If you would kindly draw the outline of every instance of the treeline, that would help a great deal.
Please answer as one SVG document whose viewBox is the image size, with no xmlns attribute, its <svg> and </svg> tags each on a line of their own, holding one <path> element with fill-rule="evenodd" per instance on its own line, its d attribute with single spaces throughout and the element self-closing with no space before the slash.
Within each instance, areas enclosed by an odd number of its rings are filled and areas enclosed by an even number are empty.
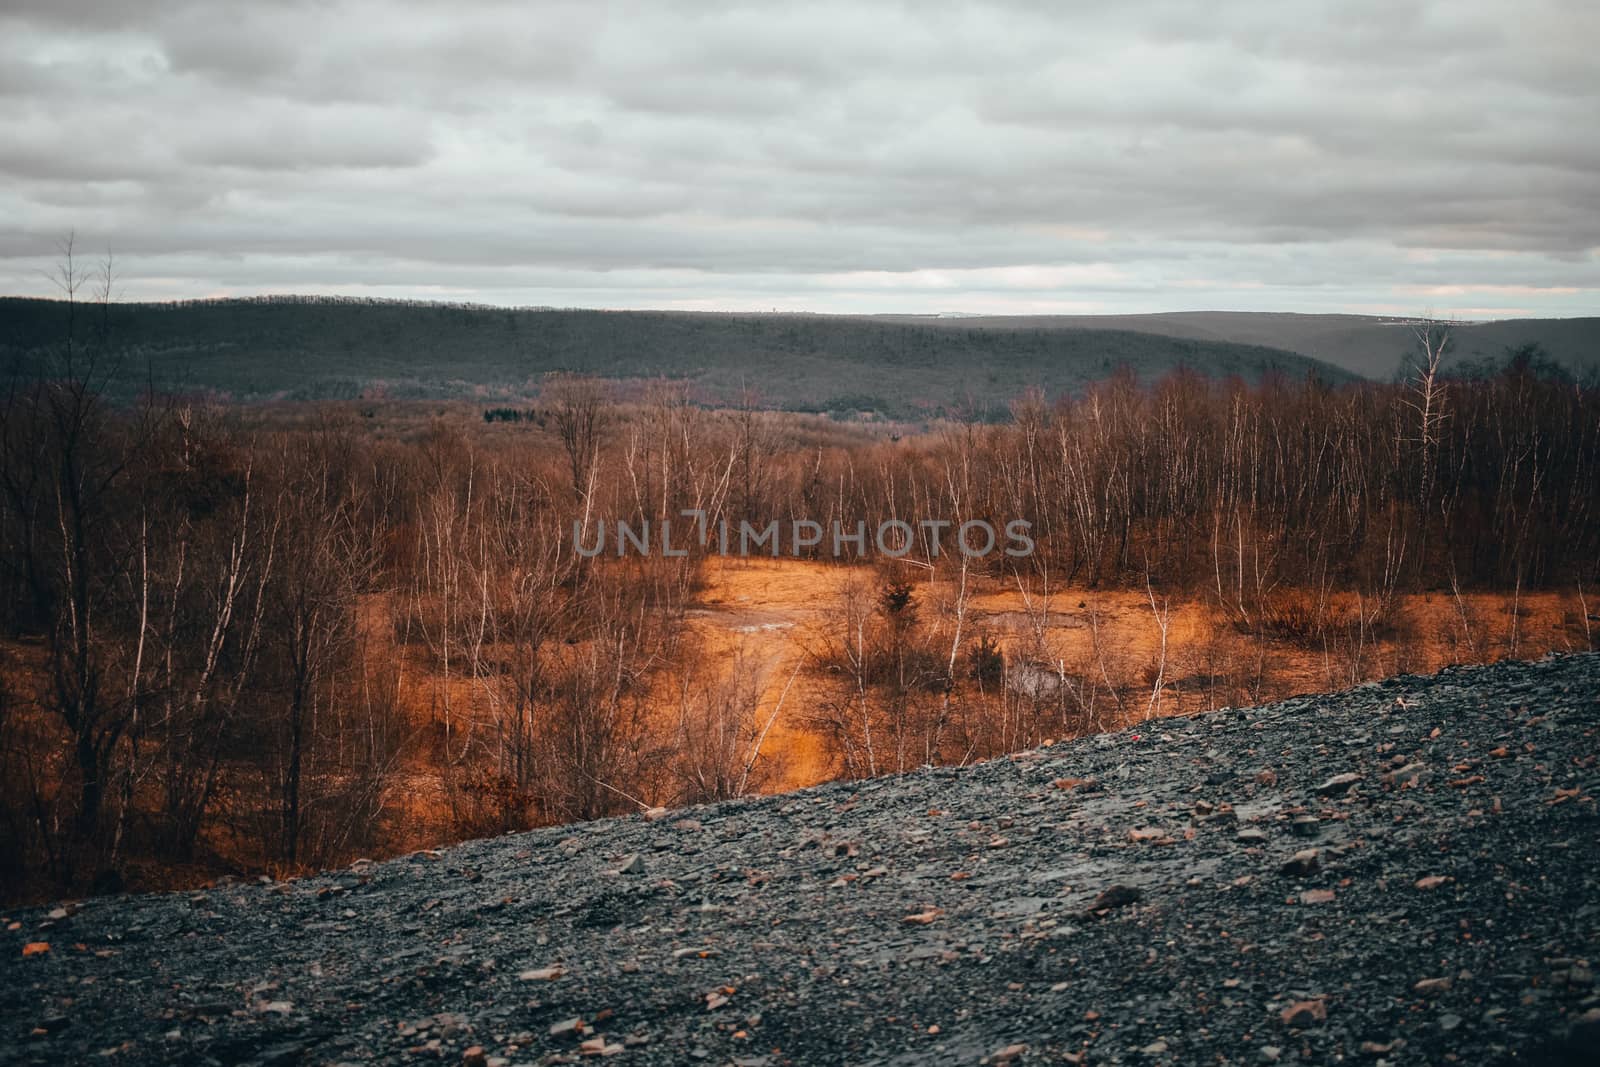
<svg viewBox="0 0 1600 1067">
<path fill-rule="evenodd" d="M 484 423 L 506 422 L 504 423 L 538 422 L 540 415 L 536 409 L 530 408 L 496 407 L 484 409 L 482 415 Z"/>
<path fill-rule="evenodd" d="M 116 386 L 127 391 L 151 382 L 162 390 L 209 390 L 234 399 L 352 400 L 366 395 L 505 400 L 509 406 L 534 396 L 546 372 L 576 373 L 635 383 L 665 378 L 681 382 L 697 403 L 732 405 L 746 389 L 759 390 L 769 407 L 920 420 L 957 414 L 1002 419 L 1009 401 L 1028 385 L 1037 384 L 1054 396 L 1072 391 L 1126 365 L 1149 381 L 1181 365 L 1211 376 L 1238 375 L 1252 382 L 1268 371 L 1346 381 L 1348 373 L 1286 351 L 1253 345 L 1173 338 L 1137 332 L 1053 327 L 991 329 L 837 316 L 504 308 L 347 298 L 271 298 L 152 304 L 108 303 L 94 310 L 130 371 Z M 64 302 L 0 298 L 0 364 L 35 363 L 60 351 L 66 315 Z"/>
<path fill-rule="evenodd" d="M 801 710 L 847 775 L 983 757 L 1100 723 L 1129 699 L 1103 662 L 1069 663 L 1049 647 L 1046 620 L 1029 608 L 1034 637 L 1005 647 L 970 621 L 976 583 L 997 579 L 1040 602 L 1064 589 L 1129 586 L 1146 591 L 1165 646 L 1164 598 L 1204 597 L 1227 629 L 1253 639 L 1359 643 L 1382 631 L 1401 592 L 1429 588 L 1592 586 L 1600 554 L 1600 394 L 1512 361 L 1494 375 L 1449 381 L 1427 359 L 1404 385 L 1341 385 L 1270 378 L 1255 386 L 1175 372 L 1149 388 L 1125 372 L 1062 403 L 1024 392 L 1005 423 L 951 422 L 904 440 L 817 441 L 779 412 L 695 406 L 682 386 L 660 385 L 646 402 L 615 405 L 604 382 L 561 375 L 543 382 L 535 420 L 492 434 L 440 421 L 411 441 L 377 441 L 340 410 L 296 430 L 245 430 L 225 409 L 162 396 L 113 405 L 90 373 L 15 378 L 0 407 L 0 864 L 13 894 L 38 885 L 106 887 L 158 867 L 302 870 L 384 846 L 398 795 L 433 787 L 461 835 L 743 794 L 772 770 L 769 664 L 715 662 L 686 623 L 709 547 L 681 556 L 582 557 L 573 536 L 601 521 L 658 522 L 698 511 L 710 522 L 911 523 L 920 539 L 904 561 L 859 560 L 828 627 L 810 636 L 803 668 L 817 697 Z M 974 560 L 935 546 L 924 520 L 962 522 L 1031 523 L 1036 553 Z M 1165 660 L 1141 683 L 1162 694 Z"/>
</svg>

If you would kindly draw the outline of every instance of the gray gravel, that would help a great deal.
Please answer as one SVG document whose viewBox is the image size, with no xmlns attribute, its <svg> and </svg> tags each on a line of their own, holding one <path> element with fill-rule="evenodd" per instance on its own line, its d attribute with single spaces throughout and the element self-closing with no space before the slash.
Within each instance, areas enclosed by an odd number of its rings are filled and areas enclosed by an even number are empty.
<svg viewBox="0 0 1600 1067">
<path fill-rule="evenodd" d="M 1175 1063 L 1590 1063 L 1600 1044 L 1600 849 L 1595 794 L 1600 783 L 1600 655 L 1582 655 L 1409 677 L 1265 707 L 1159 721 L 975 766 L 822 787 L 789 795 L 514 835 L 276 885 L 93 900 L 9 913 L 0 954 L 0 1063 L 553 1063 L 612 1056 L 621 1064 Z"/>
</svg>

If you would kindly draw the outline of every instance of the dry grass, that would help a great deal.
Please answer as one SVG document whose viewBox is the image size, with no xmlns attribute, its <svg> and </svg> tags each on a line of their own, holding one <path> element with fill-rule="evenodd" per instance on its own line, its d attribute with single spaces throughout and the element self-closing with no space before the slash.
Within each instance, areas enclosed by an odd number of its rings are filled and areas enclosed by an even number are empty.
<svg viewBox="0 0 1600 1067">
<path fill-rule="evenodd" d="M 1259 626 L 1243 627 L 1204 598 L 1170 600 L 1165 657 L 1149 596 L 1144 591 L 1061 589 L 1046 598 L 988 578 L 970 587 L 959 673 L 983 701 L 962 712 L 996 718 L 973 728 L 985 736 L 1028 743 L 1085 730 L 1117 728 L 1150 713 L 1183 714 L 1335 689 L 1400 672 L 1429 672 L 1451 663 L 1493 661 L 1515 653 L 1522 658 L 1589 648 L 1596 628 L 1575 593 L 1428 593 L 1398 597 L 1376 626 L 1352 594 L 1276 593 Z M 853 584 L 879 588 L 885 576 L 864 568 L 803 561 L 712 559 L 686 621 L 698 677 L 713 686 L 738 676 L 749 722 L 770 724 L 760 735 L 760 758 L 749 784 L 763 792 L 780 792 L 828 781 L 840 772 L 824 736 L 815 731 L 813 713 L 833 696 L 837 682 L 817 667 L 818 636 L 836 622 L 843 590 Z M 444 771 L 445 720 L 456 743 L 493 720 L 482 681 L 459 673 L 443 678 L 422 642 L 401 642 L 394 626 L 395 606 L 372 597 L 363 607 L 363 631 L 402 712 L 406 737 L 386 794 L 373 854 L 401 852 L 527 824 L 532 802 L 495 771 L 469 766 Z M 996 653 L 1009 671 L 1029 669 L 1067 679 L 1068 692 L 1030 699 L 995 684 Z M 645 698 L 650 722 L 667 746 L 682 723 L 682 699 L 665 676 Z M 954 591 L 945 581 L 923 581 L 916 592 L 919 609 L 932 618 L 948 611 Z M 235 853 L 240 843 L 219 826 L 201 846 L 215 855 Z M 670 774 L 659 777 L 661 794 L 639 798 L 652 803 L 670 799 Z M 28 650 L 12 649 L 12 668 Z M 998 721 L 1011 715 L 1030 727 Z"/>
</svg>

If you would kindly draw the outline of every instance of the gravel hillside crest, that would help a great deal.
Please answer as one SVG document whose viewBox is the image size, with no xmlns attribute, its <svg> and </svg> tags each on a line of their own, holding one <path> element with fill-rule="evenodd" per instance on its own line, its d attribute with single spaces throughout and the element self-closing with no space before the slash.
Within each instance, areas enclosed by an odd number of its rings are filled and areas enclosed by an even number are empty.
<svg viewBox="0 0 1600 1067">
<path fill-rule="evenodd" d="M 1395 678 L 1336 694 L 1146 724 L 985 763 L 519 834 L 281 883 L 74 902 L 8 912 L 0 962 L 0 1063 L 355 1063 L 534 1064 L 612 1059 L 621 1064 L 1226 1063 L 1586 1063 L 1600 1044 L 1600 818 L 1600 655 L 1585 654 Z"/>
</svg>

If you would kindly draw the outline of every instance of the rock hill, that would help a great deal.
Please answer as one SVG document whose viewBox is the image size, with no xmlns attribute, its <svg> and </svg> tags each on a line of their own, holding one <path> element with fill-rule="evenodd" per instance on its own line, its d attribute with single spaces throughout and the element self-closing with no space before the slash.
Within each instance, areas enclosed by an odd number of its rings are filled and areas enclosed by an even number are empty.
<svg viewBox="0 0 1600 1067">
<path fill-rule="evenodd" d="M 1296 1063 L 1586 1062 L 1600 1043 L 1600 818 L 1600 655 L 1582 655 L 1393 679 L 1337 694 L 1147 724 L 970 767 L 940 769 L 716 806 L 513 835 L 279 884 L 85 901 L 8 913 L 0 956 L 0 1063 L 547 1063 L 613 1057 L 621 1064 Z"/>
</svg>

